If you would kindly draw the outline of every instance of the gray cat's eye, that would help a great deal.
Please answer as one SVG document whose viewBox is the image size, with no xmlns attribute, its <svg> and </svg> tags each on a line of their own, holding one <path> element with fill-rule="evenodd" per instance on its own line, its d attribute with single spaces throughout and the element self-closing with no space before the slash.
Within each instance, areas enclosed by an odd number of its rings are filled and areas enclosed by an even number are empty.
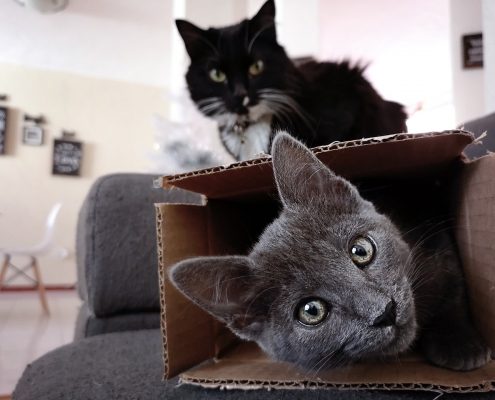
<svg viewBox="0 0 495 400">
<path fill-rule="evenodd" d="M 373 260 L 375 253 L 375 247 L 374 243 L 371 238 L 362 236 L 354 239 L 351 243 L 349 251 L 352 260 L 358 267 L 363 267 L 367 265 Z"/>
<path fill-rule="evenodd" d="M 312 326 L 317 325 L 324 321 L 328 314 L 328 306 L 326 302 L 318 298 L 310 298 L 304 300 L 299 303 L 296 309 L 295 316 L 298 321 L 304 325 Z"/>
<path fill-rule="evenodd" d="M 226 75 L 223 71 L 214 68 L 209 71 L 209 75 L 210 79 L 214 81 L 214 82 L 221 83 L 226 81 Z"/>
</svg>

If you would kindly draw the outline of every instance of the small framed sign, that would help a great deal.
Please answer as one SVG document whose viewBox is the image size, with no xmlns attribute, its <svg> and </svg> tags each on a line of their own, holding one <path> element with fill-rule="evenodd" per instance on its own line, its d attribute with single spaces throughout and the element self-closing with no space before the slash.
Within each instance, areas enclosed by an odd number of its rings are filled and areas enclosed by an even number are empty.
<svg viewBox="0 0 495 400">
<path fill-rule="evenodd" d="M 43 140 L 44 134 L 43 129 L 41 126 L 37 125 L 25 125 L 23 131 L 23 143 L 29 145 L 35 146 L 39 146 L 43 144 Z"/>
<path fill-rule="evenodd" d="M 0 107 L 0 155 L 1 155 L 5 154 L 6 150 L 5 146 L 7 130 L 7 121 L 8 109 L 5 107 Z"/>
<path fill-rule="evenodd" d="M 56 175 L 79 176 L 80 174 L 83 149 L 82 143 L 78 141 L 65 139 L 55 139 L 54 142 L 53 157 L 52 174 Z"/>
<path fill-rule="evenodd" d="M 462 35 L 463 69 L 479 68 L 483 68 L 483 42 L 482 33 L 478 33 L 476 34 Z"/>
</svg>

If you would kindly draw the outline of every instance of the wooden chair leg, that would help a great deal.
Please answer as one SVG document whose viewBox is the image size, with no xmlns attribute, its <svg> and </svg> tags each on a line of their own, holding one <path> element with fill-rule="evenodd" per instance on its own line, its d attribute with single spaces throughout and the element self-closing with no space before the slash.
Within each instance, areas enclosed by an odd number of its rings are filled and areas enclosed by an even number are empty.
<svg viewBox="0 0 495 400">
<path fill-rule="evenodd" d="M 5 279 L 9 264 L 10 260 L 10 256 L 11 255 L 5 254 L 4 259 L 4 261 L 2 265 L 2 268 L 0 272 L 0 291 L 3 287 L 3 283 Z"/>
<path fill-rule="evenodd" d="M 48 305 L 46 295 L 45 287 L 42 281 L 41 275 L 38 262 L 36 258 L 34 257 L 33 256 L 32 263 L 33 269 L 36 281 L 38 282 L 38 289 L 41 303 L 43 310 L 46 315 L 50 314 Z"/>
</svg>

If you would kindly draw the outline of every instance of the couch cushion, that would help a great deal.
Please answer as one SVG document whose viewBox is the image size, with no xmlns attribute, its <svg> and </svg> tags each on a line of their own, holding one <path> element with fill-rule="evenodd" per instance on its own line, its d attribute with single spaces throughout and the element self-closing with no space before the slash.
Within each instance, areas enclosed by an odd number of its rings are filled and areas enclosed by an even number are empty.
<svg viewBox="0 0 495 400">
<path fill-rule="evenodd" d="M 78 287 L 80 295 L 96 317 L 103 317 L 121 312 L 148 311 L 159 311 L 158 277 L 156 243 L 155 202 L 171 202 L 196 203 L 200 201 L 199 195 L 180 190 L 153 189 L 153 175 L 139 174 L 114 174 L 101 177 L 93 185 L 81 209 L 78 220 L 76 249 L 78 273 Z"/>
<path fill-rule="evenodd" d="M 477 137 L 486 132 L 486 136 L 482 140 L 482 142 L 468 145 L 464 151 L 464 152 L 471 160 L 485 155 L 491 152 L 495 152 L 495 113 L 492 113 L 485 116 L 466 122 L 462 126 L 462 128 L 472 132 Z"/>
<path fill-rule="evenodd" d="M 156 329 L 160 327 L 160 313 L 155 311 L 145 312 L 145 311 L 130 313 L 123 313 L 101 318 L 94 316 L 84 302 L 80 308 L 76 322 L 74 340 L 78 340 L 87 337 L 108 333 L 146 329 Z"/>
<path fill-rule="evenodd" d="M 430 392 L 387 392 L 315 390 L 251 390 L 247 391 L 207 389 L 187 385 L 177 386 L 177 380 L 162 381 L 163 366 L 162 362 L 160 330 L 156 329 L 98 335 L 62 347 L 43 356 L 27 367 L 18 383 L 13 396 L 13 400 L 60 400 L 64 399 L 79 400 L 85 399 L 98 400 L 123 399 L 164 400 L 307 400 L 381 399 L 390 400 L 399 398 L 404 399 L 434 399 L 438 394 Z M 495 394 L 464 394 L 457 397 L 461 400 L 484 399 L 493 399 Z M 441 399 L 450 399 L 455 396 L 445 395 Z"/>
</svg>

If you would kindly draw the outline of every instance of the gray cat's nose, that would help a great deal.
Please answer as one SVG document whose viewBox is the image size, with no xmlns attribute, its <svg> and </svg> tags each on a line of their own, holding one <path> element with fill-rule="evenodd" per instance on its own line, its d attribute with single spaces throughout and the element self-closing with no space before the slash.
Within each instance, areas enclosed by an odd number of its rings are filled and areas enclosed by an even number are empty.
<svg viewBox="0 0 495 400">
<path fill-rule="evenodd" d="M 395 324 L 396 320 L 396 304 L 394 300 L 392 298 L 387 304 L 383 313 L 374 320 L 372 324 L 373 327 L 387 327 Z"/>
</svg>

